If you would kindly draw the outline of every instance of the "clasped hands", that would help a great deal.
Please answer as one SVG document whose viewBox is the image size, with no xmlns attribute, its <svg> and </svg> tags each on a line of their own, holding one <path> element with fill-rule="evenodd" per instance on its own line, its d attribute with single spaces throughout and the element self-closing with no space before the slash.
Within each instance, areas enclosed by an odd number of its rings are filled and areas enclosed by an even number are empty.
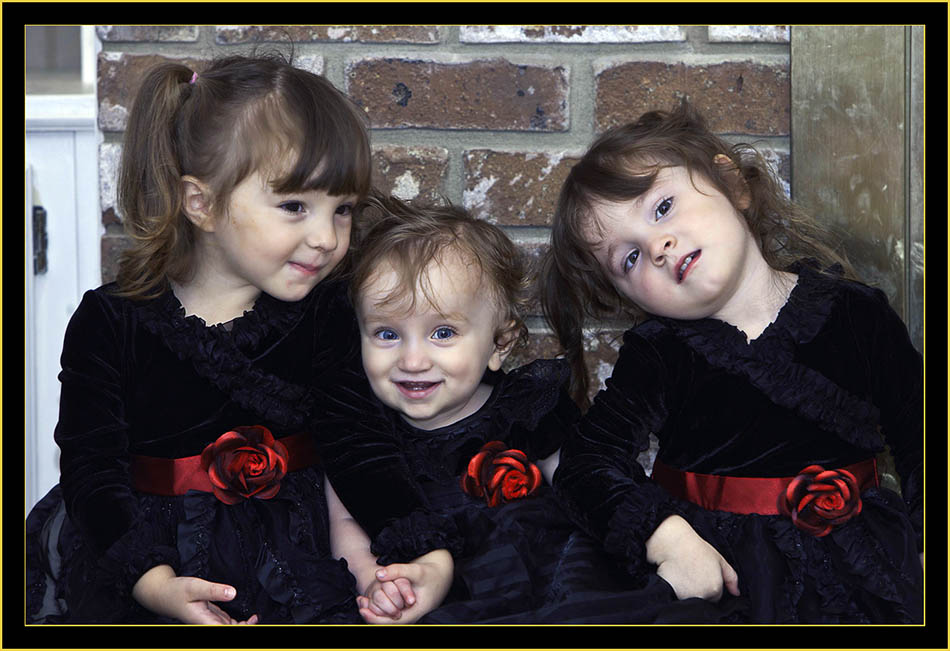
<svg viewBox="0 0 950 651">
<path fill-rule="evenodd" d="M 368 624 L 412 624 L 424 615 L 440 605 L 451 587 L 454 569 L 454 563 L 450 553 L 444 549 L 437 549 L 404 564 L 394 563 L 375 570 L 375 577 L 357 598 L 360 614 Z"/>
</svg>

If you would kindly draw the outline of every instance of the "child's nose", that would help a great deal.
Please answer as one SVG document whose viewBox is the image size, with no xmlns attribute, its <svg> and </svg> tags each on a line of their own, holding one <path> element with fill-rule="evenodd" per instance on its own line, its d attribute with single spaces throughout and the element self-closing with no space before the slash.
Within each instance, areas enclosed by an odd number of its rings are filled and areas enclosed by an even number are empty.
<svg viewBox="0 0 950 651">
<path fill-rule="evenodd" d="M 675 250 L 676 241 L 673 235 L 665 234 L 654 239 L 650 246 L 650 254 L 654 264 L 661 265 L 663 264 L 668 254 Z"/>
<path fill-rule="evenodd" d="M 424 348 L 424 347 L 413 342 L 410 342 L 402 347 L 402 353 L 399 360 L 401 369 L 410 372 L 418 372 L 428 370 L 431 366 L 431 361 Z"/>
<path fill-rule="evenodd" d="M 335 250 L 338 244 L 338 238 L 333 218 L 330 214 L 329 216 L 318 216 L 313 219 L 307 234 L 306 242 L 311 248 L 320 249 L 324 251 L 331 251 Z"/>
</svg>

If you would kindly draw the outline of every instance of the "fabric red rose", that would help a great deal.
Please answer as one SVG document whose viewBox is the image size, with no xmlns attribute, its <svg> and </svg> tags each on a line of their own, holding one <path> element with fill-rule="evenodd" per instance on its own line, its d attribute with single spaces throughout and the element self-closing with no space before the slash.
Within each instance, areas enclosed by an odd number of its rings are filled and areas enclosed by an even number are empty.
<svg viewBox="0 0 950 651">
<path fill-rule="evenodd" d="M 502 441 L 492 441 L 485 444 L 481 449 L 470 461 L 461 481 L 462 490 L 467 494 L 477 498 L 484 498 L 487 504 L 492 507 L 533 494 L 542 483 L 542 476 L 538 467 L 529 461 L 526 455 L 519 450 L 506 448 Z"/>
<path fill-rule="evenodd" d="M 275 438 L 266 427 L 256 426 L 239 426 L 221 435 L 214 443 L 208 445 L 201 454 L 201 468 L 207 472 L 217 498 L 227 504 L 234 504 L 249 498 L 270 499 L 278 493 L 281 481 L 287 472 L 289 455 L 285 446 Z"/>
<path fill-rule="evenodd" d="M 845 469 L 827 470 L 818 465 L 811 465 L 802 470 L 789 484 L 784 493 L 780 495 L 778 507 L 780 512 L 791 517 L 796 527 L 817 537 L 827 535 L 834 526 L 844 523 L 861 512 L 862 503 L 856 477 Z"/>
</svg>

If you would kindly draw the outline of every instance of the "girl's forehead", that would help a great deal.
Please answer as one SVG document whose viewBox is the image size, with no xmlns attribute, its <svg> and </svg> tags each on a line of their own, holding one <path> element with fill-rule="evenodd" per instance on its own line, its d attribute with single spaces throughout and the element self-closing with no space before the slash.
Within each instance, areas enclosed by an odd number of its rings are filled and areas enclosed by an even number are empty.
<svg viewBox="0 0 950 651">
<path fill-rule="evenodd" d="M 444 315 L 461 310 L 474 300 L 484 297 L 494 301 L 495 291 L 488 287 L 480 266 L 474 261 L 458 254 L 431 260 L 415 278 L 410 278 L 394 265 L 392 260 L 382 260 L 362 285 L 359 291 L 363 308 L 379 314 L 397 316 L 434 312 Z"/>
</svg>

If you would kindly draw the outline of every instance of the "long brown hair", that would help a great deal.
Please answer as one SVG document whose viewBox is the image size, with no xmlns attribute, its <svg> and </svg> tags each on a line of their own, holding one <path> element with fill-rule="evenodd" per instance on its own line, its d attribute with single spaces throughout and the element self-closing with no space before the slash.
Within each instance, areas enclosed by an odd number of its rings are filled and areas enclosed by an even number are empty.
<svg viewBox="0 0 950 651">
<path fill-rule="evenodd" d="M 384 260 L 392 265 L 398 277 L 397 285 L 383 300 L 383 304 L 409 297 L 411 309 L 416 299 L 415 288 L 420 285 L 425 299 L 438 309 L 438 305 L 427 290 L 426 271 L 431 262 L 443 262 L 446 255 L 458 255 L 477 270 L 484 290 L 489 292 L 503 314 L 501 331 L 494 333 L 496 344 L 502 345 L 501 337 L 511 332 L 516 336 L 515 344 L 522 343 L 528 338 L 524 317 L 529 299 L 530 283 L 527 263 L 522 253 L 499 227 L 473 216 L 462 208 L 447 202 L 443 205 L 425 205 L 406 202 L 395 197 L 376 194 L 368 198 L 363 212 L 368 229 L 360 238 L 359 250 L 349 280 L 351 299 L 358 306 L 360 294 Z M 505 327 L 508 322 L 514 322 L 512 330 Z"/>
<path fill-rule="evenodd" d="M 142 299 L 156 296 L 166 289 L 168 280 L 186 281 L 194 271 L 196 234 L 182 210 L 181 176 L 192 175 L 210 186 L 214 214 L 223 214 L 234 187 L 257 169 L 267 173 L 273 190 L 282 193 L 318 189 L 333 195 L 355 194 L 365 198 L 371 185 L 371 158 L 364 114 L 326 79 L 296 67 L 278 53 L 250 57 L 230 56 L 216 60 L 198 74 L 180 63 L 160 63 L 146 74 L 133 102 L 125 135 L 118 184 L 118 207 L 133 245 L 120 257 L 117 279 L 118 295 Z"/>
<path fill-rule="evenodd" d="M 749 144 L 730 145 L 710 132 L 703 118 L 685 101 L 672 112 L 650 111 L 634 122 L 611 129 L 600 136 L 570 172 L 560 192 L 552 226 L 551 245 L 542 260 L 540 278 L 541 301 L 544 314 L 571 363 L 573 372 L 571 394 L 581 407 L 589 406 L 589 380 L 583 352 L 583 329 L 587 319 L 624 318 L 636 324 L 648 315 L 618 293 L 596 260 L 585 232 L 590 228 L 593 206 L 599 201 L 622 202 L 635 199 L 649 190 L 662 166 L 682 166 L 712 183 L 743 215 L 768 265 L 775 269 L 784 269 L 797 260 L 809 256 L 825 266 L 840 262 L 849 277 L 854 274 L 845 257 L 828 244 L 830 233 L 787 198 L 767 161 Z M 735 169 L 740 173 L 749 197 L 749 207 L 739 210 L 735 189 Z M 719 155 L 727 156 L 735 166 L 723 166 L 713 161 Z"/>
</svg>

